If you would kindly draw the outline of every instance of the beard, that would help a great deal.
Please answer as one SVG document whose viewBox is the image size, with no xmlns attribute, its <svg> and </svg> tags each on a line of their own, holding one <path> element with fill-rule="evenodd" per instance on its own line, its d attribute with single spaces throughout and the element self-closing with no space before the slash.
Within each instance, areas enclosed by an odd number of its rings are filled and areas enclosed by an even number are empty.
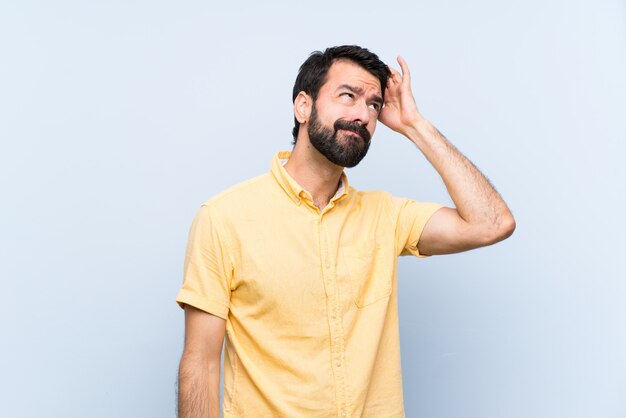
<svg viewBox="0 0 626 418">
<path fill-rule="evenodd" d="M 350 168 L 355 166 L 364 158 L 368 151 L 370 144 L 371 136 L 368 130 L 360 124 L 339 119 L 333 124 L 333 129 L 324 126 L 319 119 L 314 102 L 310 118 L 310 122 L 307 128 L 309 139 L 312 145 L 331 162 L 337 165 Z M 337 136 L 339 130 L 348 130 L 356 133 L 343 133 L 345 137 L 341 143 Z"/>
</svg>

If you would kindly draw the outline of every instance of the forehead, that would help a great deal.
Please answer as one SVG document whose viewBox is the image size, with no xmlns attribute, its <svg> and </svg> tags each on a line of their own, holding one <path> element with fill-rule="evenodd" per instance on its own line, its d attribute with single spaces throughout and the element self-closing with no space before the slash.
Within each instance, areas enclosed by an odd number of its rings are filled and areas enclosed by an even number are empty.
<svg viewBox="0 0 626 418">
<path fill-rule="evenodd" d="M 336 60 L 331 66 L 328 71 L 326 81 L 321 89 L 328 89 L 332 91 L 342 85 L 349 85 L 362 88 L 372 94 L 382 95 L 381 87 L 379 79 L 362 67 L 355 63 L 347 60 Z"/>
</svg>

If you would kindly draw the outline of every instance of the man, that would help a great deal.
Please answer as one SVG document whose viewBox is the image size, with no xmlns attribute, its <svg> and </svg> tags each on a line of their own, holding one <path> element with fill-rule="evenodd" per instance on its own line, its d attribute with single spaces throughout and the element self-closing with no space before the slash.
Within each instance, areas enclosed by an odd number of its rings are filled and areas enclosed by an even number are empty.
<svg viewBox="0 0 626 418">
<path fill-rule="evenodd" d="M 450 144 L 419 112 L 411 92 L 409 66 L 398 56 L 401 73 L 381 62 L 375 54 L 356 46 L 341 46 L 312 54 L 301 67 L 294 88 L 294 151 L 277 153 L 270 172 L 225 191 L 202 206 L 192 225 L 186 254 L 184 284 L 176 300 L 185 310 L 185 345 L 179 372 L 179 417 L 219 417 L 220 354 L 226 333 L 223 417 L 403 417 L 397 305 L 397 256 L 406 255 L 424 256 L 458 252 L 492 244 L 511 235 L 516 224 L 505 203 L 479 170 Z M 383 192 L 359 192 L 350 187 L 343 170 L 356 165 L 365 155 L 378 120 L 415 143 L 441 176 L 457 208 L 393 197 Z"/>
</svg>

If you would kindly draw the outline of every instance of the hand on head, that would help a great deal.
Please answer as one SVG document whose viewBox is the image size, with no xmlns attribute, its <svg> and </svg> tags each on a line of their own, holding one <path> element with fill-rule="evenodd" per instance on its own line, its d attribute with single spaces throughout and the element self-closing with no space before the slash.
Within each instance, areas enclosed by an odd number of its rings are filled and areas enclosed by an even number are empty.
<svg viewBox="0 0 626 418">
<path fill-rule="evenodd" d="M 411 89 L 411 80 L 409 68 L 405 60 L 401 56 L 397 56 L 397 61 L 400 66 L 401 72 L 390 66 L 391 76 L 388 80 L 385 92 L 385 104 L 378 117 L 379 121 L 391 129 L 395 131 L 406 135 L 408 130 L 412 128 L 420 119 L 421 115 L 415 102 Z"/>
</svg>

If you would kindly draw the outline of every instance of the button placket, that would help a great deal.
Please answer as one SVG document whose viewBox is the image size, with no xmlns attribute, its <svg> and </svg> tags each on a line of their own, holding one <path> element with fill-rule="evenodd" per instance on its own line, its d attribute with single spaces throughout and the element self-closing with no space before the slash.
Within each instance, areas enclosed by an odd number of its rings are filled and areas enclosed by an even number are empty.
<svg viewBox="0 0 626 418">
<path fill-rule="evenodd" d="M 337 294 L 338 291 L 332 255 L 333 253 L 324 230 L 324 219 L 323 214 L 318 218 L 318 237 L 320 245 L 320 253 L 323 279 L 327 290 L 327 311 L 330 335 L 329 334 L 333 373 L 335 377 L 337 400 L 337 407 L 345 411 L 347 403 L 347 380 L 346 371 L 344 366 L 343 337 L 343 333 L 341 321 L 339 301 Z"/>
</svg>

